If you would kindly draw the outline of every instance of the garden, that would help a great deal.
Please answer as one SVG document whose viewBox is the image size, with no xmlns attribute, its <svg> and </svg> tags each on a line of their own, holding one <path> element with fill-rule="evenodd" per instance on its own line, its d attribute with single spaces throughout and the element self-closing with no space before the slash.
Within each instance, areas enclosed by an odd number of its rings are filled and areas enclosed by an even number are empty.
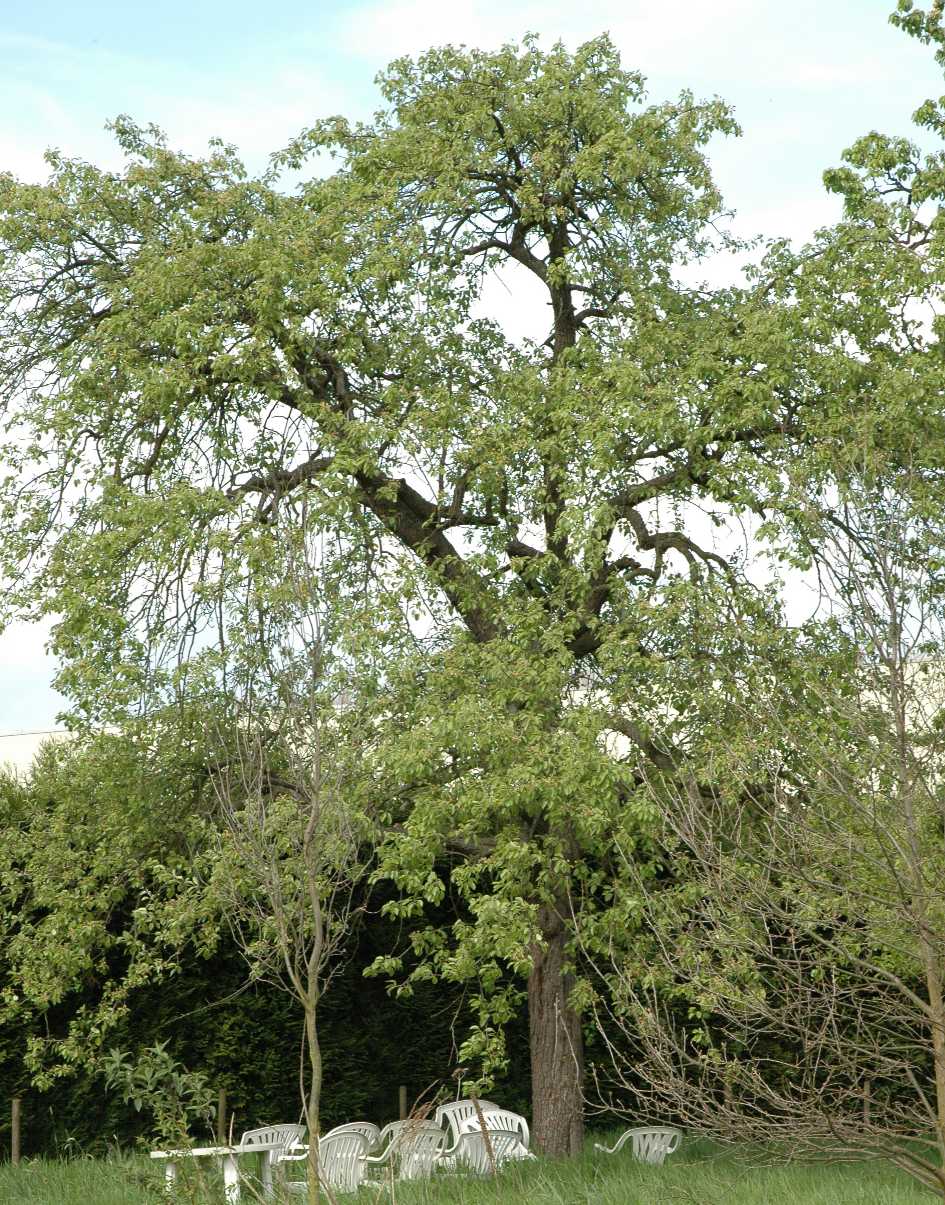
<svg viewBox="0 0 945 1205">
<path fill-rule="evenodd" d="M 526 33 L 491 50 L 448 44 L 397 58 L 377 77 L 374 116 L 316 117 L 257 165 L 217 137 L 199 154 L 176 149 L 159 127 L 116 116 L 104 164 L 51 149 L 43 182 L 0 173 L 0 623 L 45 624 L 64 730 L 25 767 L 0 772 L 0 1102 L 0 1202 L 264 1201 L 644 1203 L 945 1201 L 945 896 L 945 97 L 920 103 L 911 136 L 862 130 L 822 176 L 836 214 L 802 240 L 739 231 L 716 180 L 715 156 L 741 131 L 730 104 L 685 90 L 658 100 L 609 34 L 554 42 Z M 900 0 L 889 33 L 945 69 L 945 11 Z"/>
</svg>

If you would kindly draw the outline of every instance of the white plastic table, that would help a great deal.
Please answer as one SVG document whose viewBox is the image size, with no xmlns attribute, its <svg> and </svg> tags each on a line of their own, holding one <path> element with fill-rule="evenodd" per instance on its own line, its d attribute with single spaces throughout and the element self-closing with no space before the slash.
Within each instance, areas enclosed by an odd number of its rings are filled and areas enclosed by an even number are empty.
<svg viewBox="0 0 945 1205">
<path fill-rule="evenodd" d="M 261 1184 L 264 1196 L 269 1197 L 273 1196 L 272 1171 L 272 1162 L 269 1156 L 270 1152 L 282 1149 L 283 1143 L 260 1143 L 245 1147 L 221 1146 L 150 1152 L 150 1158 L 165 1160 L 165 1188 L 169 1193 L 173 1191 L 177 1178 L 177 1161 L 190 1158 L 218 1158 L 222 1164 L 226 1205 L 233 1205 L 240 1201 L 240 1180 L 238 1168 L 238 1160 L 240 1156 L 263 1154 Z"/>
</svg>

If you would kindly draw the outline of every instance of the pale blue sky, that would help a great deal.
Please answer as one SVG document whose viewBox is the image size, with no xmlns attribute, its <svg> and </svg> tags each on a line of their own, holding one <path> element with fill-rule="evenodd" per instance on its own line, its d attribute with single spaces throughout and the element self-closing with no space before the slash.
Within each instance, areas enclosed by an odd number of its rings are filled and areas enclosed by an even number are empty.
<svg viewBox="0 0 945 1205">
<path fill-rule="evenodd" d="M 494 47 L 529 30 L 573 44 L 609 29 L 627 64 L 644 72 L 655 100 L 689 86 L 699 95 L 719 94 L 734 104 L 745 133 L 741 141 L 714 146 L 712 156 L 727 201 L 739 210 L 741 230 L 802 239 L 837 212 L 819 182 L 824 168 L 838 162 L 841 149 L 870 128 L 908 134 L 910 114 L 925 97 L 945 90 L 930 53 L 887 25 L 894 0 L 677 0 L 661 6 L 649 0 L 379 0 L 335 3 L 276 0 L 266 5 L 242 0 L 168 0 L 152 6 L 111 0 L 0 0 L 0 168 L 30 179 L 42 179 L 45 146 L 111 166 L 118 161 L 104 124 L 120 112 L 164 127 L 174 145 L 197 153 L 214 134 L 238 145 L 253 168 L 313 119 L 334 112 L 368 117 L 378 100 L 372 77 L 391 57 L 447 41 Z M 0 638 L 0 732 L 49 727 L 62 704 L 47 686 L 53 669 L 43 653 L 44 632 L 22 626 Z"/>
</svg>

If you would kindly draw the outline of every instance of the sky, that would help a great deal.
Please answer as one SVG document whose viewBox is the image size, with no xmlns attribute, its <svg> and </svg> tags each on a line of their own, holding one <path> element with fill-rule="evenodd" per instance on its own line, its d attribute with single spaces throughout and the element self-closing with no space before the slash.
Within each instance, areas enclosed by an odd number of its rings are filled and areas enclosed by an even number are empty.
<svg viewBox="0 0 945 1205">
<path fill-rule="evenodd" d="M 699 97 L 720 96 L 733 104 L 744 135 L 709 148 L 715 174 L 741 232 L 802 240 L 838 215 L 837 203 L 821 186 L 822 171 L 840 161 L 841 150 L 870 129 L 909 135 L 911 114 L 925 98 L 945 90 L 931 53 L 887 24 L 895 0 L 676 0 L 659 6 L 650 0 L 371 0 L 367 2 L 172 0 L 149 6 L 116 0 L 0 0 L 0 168 L 30 181 L 46 178 L 45 148 L 114 168 L 121 162 L 105 123 L 122 113 L 163 128 L 174 147 L 199 154 L 214 135 L 236 145 L 252 170 L 264 167 L 268 155 L 317 118 L 336 113 L 367 119 L 381 102 L 374 78 L 392 58 L 448 42 L 492 48 L 535 31 L 547 45 L 560 38 L 571 46 L 609 30 L 625 63 L 647 76 L 649 97 L 658 102 L 688 87 Z M 49 686 L 55 668 L 44 651 L 48 630 L 19 623 L 0 636 L 0 761 L 21 759 L 30 743 L 5 734 L 53 729 L 64 703 Z"/>
</svg>

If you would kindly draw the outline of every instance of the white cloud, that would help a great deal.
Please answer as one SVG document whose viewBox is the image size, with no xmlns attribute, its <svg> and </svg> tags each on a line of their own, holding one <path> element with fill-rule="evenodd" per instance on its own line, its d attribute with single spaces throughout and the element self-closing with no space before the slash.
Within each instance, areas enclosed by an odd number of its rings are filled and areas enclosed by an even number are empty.
<svg viewBox="0 0 945 1205">
<path fill-rule="evenodd" d="M 350 97 L 342 87 L 330 84 L 296 65 L 279 70 L 265 79 L 250 82 L 222 79 L 194 94 L 171 98 L 160 94 L 142 96 L 133 116 L 153 121 L 164 129 L 171 145 L 193 154 L 205 152 L 209 138 L 218 137 L 234 145 L 253 170 L 263 167 L 270 154 L 286 145 L 290 139 L 322 117 L 351 109 Z"/>
<path fill-rule="evenodd" d="M 5 674 L 33 668 L 38 662 L 51 662 L 45 647 L 50 635 L 50 622 L 30 623 L 20 621 L 16 621 L 9 624 L 0 635 L 0 666 Z"/>
<path fill-rule="evenodd" d="M 49 175 L 42 154 L 50 146 L 71 157 L 84 158 L 106 168 L 117 168 L 123 159 L 105 124 L 124 112 L 143 124 L 154 123 L 164 130 L 172 147 L 197 155 L 204 153 L 211 137 L 235 144 L 252 171 L 264 168 L 269 156 L 317 118 L 352 108 L 352 99 L 345 86 L 307 68 L 301 50 L 296 59 L 287 54 L 262 73 L 254 65 L 241 72 L 235 63 L 227 70 L 188 72 L 157 62 L 93 48 L 77 48 L 39 39 L 0 37 L 0 48 L 17 42 L 27 57 L 0 80 L 0 113 L 17 114 L 16 122 L 0 120 L 0 170 L 9 170 L 22 179 L 41 180 Z"/>
<path fill-rule="evenodd" d="M 548 2 L 503 3 L 499 0 L 461 0 L 447 5 L 435 0 L 384 0 L 349 10 L 341 24 L 341 38 L 347 52 L 369 58 L 386 60 L 398 55 L 419 53 L 430 46 L 448 42 L 489 47 L 520 38 L 525 31 L 538 32 L 549 41 L 559 38 L 570 44 L 607 30 L 632 54 L 630 62 L 637 63 L 650 56 L 697 59 L 700 49 L 728 42 L 732 22 L 747 19 L 754 7 L 752 0 L 716 0 L 711 5 L 702 0 L 679 0 L 674 6 L 671 22 L 647 0 L 628 0 L 622 4 L 609 0 L 587 0 L 582 5 Z"/>
<path fill-rule="evenodd" d="M 902 75 L 894 56 L 865 52 L 857 39 L 885 30 L 885 13 L 864 13 L 860 29 L 849 29 L 818 0 L 797 0 L 791 5 L 760 3 L 754 0 L 676 0 L 669 9 L 655 6 L 651 0 L 587 0 L 579 5 L 553 0 L 510 3 L 499 0 L 459 0 L 447 5 L 438 0 L 375 0 L 347 10 L 340 22 L 341 42 L 347 53 L 381 63 L 403 54 L 416 55 L 432 45 L 451 43 L 493 48 L 533 30 L 549 42 L 560 38 L 570 45 L 607 31 L 621 50 L 627 64 L 649 75 L 664 75 L 700 83 L 712 80 L 720 92 L 731 79 L 797 86 L 867 83 Z"/>
<path fill-rule="evenodd" d="M 396 0 L 395 3 L 375 3 L 356 8 L 345 15 L 340 23 L 341 43 L 346 52 L 363 58 L 387 60 L 405 54 L 417 54 L 433 45 L 463 42 L 470 44 L 493 47 L 505 40 L 504 23 L 494 21 L 493 4 L 479 0 L 461 0 L 457 3 L 444 4 L 434 0 Z M 529 27 L 520 20 L 515 23 L 516 34 Z M 520 13 L 531 6 L 518 6 L 516 11 Z"/>
<path fill-rule="evenodd" d="M 796 0 L 791 4 L 760 0 L 678 0 L 663 8 L 647 0 L 585 0 L 579 6 L 559 0 L 523 0 L 514 4 L 497 0 L 370 0 L 344 12 L 339 23 L 340 40 L 345 52 L 380 65 L 399 55 L 416 55 L 433 45 L 452 43 L 489 48 L 520 39 L 527 30 L 539 33 L 547 44 L 559 38 L 571 46 L 607 30 L 621 51 L 626 65 L 640 70 L 655 81 L 671 80 L 725 96 L 744 86 L 812 91 L 909 82 L 917 56 L 928 66 L 929 55 L 887 27 L 887 0 L 860 0 L 847 12 L 842 1 L 833 7 L 818 0 Z"/>
<path fill-rule="evenodd" d="M 509 338 L 518 341 L 528 339 L 539 343 L 547 337 L 551 326 L 551 314 L 546 287 L 524 266 L 512 263 L 503 265 L 486 278 L 475 312 L 477 317 L 486 317 L 499 323 Z"/>
<path fill-rule="evenodd" d="M 65 708 L 67 702 L 48 685 L 55 672 L 55 662 L 46 650 L 50 625 L 21 622 L 13 622 L 0 635 L 0 732 L 18 731 L 27 728 L 54 728 L 56 714 Z M 0 762 L 6 758 L 6 752 L 0 747 Z"/>
<path fill-rule="evenodd" d="M 877 55 L 861 56 L 845 62 L 810 59 L 796 63 L 790 78 L 798 84 L 820 87 L 830 87 L 856 85 L 867 85 L 875 87 L 878 82 L 888 81 L 896 76 L 895 65 L 890 59 Z"/>
</svg>

